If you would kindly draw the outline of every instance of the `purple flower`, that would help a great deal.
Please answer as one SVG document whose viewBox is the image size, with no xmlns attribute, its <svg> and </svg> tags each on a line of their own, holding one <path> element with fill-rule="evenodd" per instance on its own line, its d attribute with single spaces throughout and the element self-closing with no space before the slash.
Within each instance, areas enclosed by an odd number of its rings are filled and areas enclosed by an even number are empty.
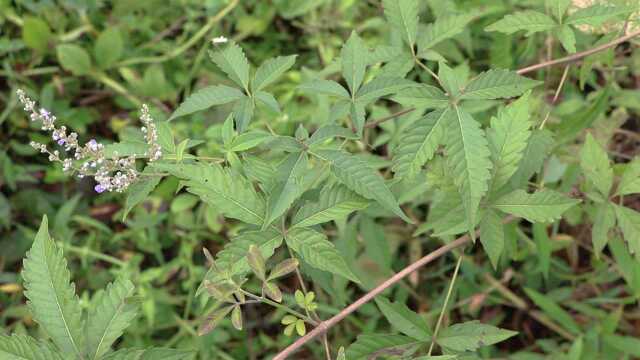
<svg viewBox="0 0 640 360">
<path fill-rule="evenodd" d="M 97 193 L 101 193 L 105 191 L 106 189 L 100 184 L 99 184 L 95 186 L 94 189 Z"/>
<path fill-rule="evenodd" d="M 61 146 L 65 143 L 65 140 L 64 139 L 60 139 L 57 141 L 58 145 L 62 145 Z"/>
<path fill-rule="evenodd" d="M 88 143 L 89 148 L 93 151 L 97 151 L 98 147 L 98 144 L 96 140 L 95 139 L 91 139 Z"/>
</svg>

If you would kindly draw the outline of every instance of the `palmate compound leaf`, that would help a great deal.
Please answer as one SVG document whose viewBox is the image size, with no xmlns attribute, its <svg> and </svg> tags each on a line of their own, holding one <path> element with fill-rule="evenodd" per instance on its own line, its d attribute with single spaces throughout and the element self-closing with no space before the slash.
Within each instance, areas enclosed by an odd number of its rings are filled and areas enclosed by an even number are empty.
<svg viewBox="0 0 640 360">
<path fill-rule="evenodd" d="M 9 360 L 64 360 L 65 358 L 49 343 L 37 340 L 25 335 L 19 335 L 15 334 L 11 336 L 0 335 L 0 359 Z"/>
<path fill-rule="evenodd" d="M 179 164 L 157 163 L 152 166 L 157 170 L 167 172 L 185 181 L 188 191 L 198 196 L 204 201 L 208 203 L 221 212 L 224 216 L 241 220 L 249 224 L 262 225 L 264 221 L 265 207 L 265 201 L 255 190 L 252 184 L 245 177 L 217 164 L 204 164 L 200 163 L 190 164 Z"/>
<path fill-rule="evenodd" d="M 412 220 L 407 217 L 399 206 L 393 194 L 380 174 L 372 168 L 362 159 L 345 152 L 336 150 L 317 150 L 313 154 L 325 160 L 330 162 L 332 171 L 339 181 L 358 194 L 368 199 L 374 200 L 407 222 L 412 223 Z"/>
<path fill-rule="evenodd" d="M 392 169 L 398 178 L 411 178 L 417 175 L 420 171 L 423 165 L 433 157 L 438 146 L 443 142 L 446 125 L 447 113 L 453 111 L 450 107 L 430 112 L 410 126 L 403 134 L 394 152 Z"/>
<path fill-rule="evenodd" d="M 317 202 L 307 203 L 299 209 L 292 221 L 292 227 L 308 227 L 327 222 L 344 218 L 354 211 L 366 208 L 369 204 L 369 200 L 362 197 L 341 184 L 336 184 L 323 187 L 321 191 Z"/>
<path fill-rule="evenodd" d="M 287 233 L 285 238 L 287 246 L 300 256 L 301 259 L 314 268 L 325 271 L 344 277 L 353 281 L 359 284 L 359 279 L 351 270 L 342 256 L 335 247 L 327 238 L 324 234 L 308 228 L 293 228 Z"/>
<path fill-rule="evenodd" d="M 257 247 L 261 255 L 265 259 L 269 259 L 281 244 L 283 239 L 282 235 L 278 232 L 274 230 L 268 230 L 264 231 L 251 231 L 240 234 L 229 241 L 222 250 L 216 254 L 215 263 L 215 267 L 210 268 L 204 278 L 214 283 L 230 277 L 243 275 L 251 270 L 247 257 L 250 245 L 253 245 Z M 198 289 L 198 293 L 202 290 L 202 286 Z"/>
<path fill-rule="evenodd" d="M 526 95 L 502 109 L 498 112 L 497 116 L 491 119 L 491 127 L 488 131 L 488 137 L 493 164 L 491 186 L 491 190 L 497 190 L 507 183 L 514 173 L 516 172 L 521 161 L 531 133 L 530 129 L 531 125 L 529 114 L 529 97 Z"/>
<path fill-rule="evenodd" d="M 485 72 L 481 73 L 469 82 L 465 87 L 460 98 L 463 99 L 473 99 L 477 100 L 486 99 L 495 99 L 516 97 L 521 95 L 530 89 L 541 84 L 541 81 L 533 80 L 520 75 L 513 71 L 501 69 L 493 69 Z"/>
<path fill-rule="evenodd" d="M 395 329 L 406 335 L 418 340 L 423 341 L 429 340 L 432 335 L 425 320 L 418 314 L 410 310 L 405 304 L 398 302 L 393 303 L 383 297 L 375 298 L 376 303 L 386 318 L 393 327 Z"/>
<path fill-rule="evenodd" d="M 528 10 L 526 11 L 522 11 L 507 15 L 502 19 L 486 27 L 485 31 L 496 31 L 508 34 L 523 30 L 526 31 L 526 36 L 529 36 L 537 32 L 547 31 L 552 29 L 556 26 L 556 22 L 551 17 L 536 11 Z"/>
<path fill-rule="evenodd" d="M 86 324 L 87 346 L 87 353 L 90 359 L 98 359 L 108 351 L 115 340 L 121 336 L 123 332 L 137 315 L 137 305 L 128 303 L 128 299 L 134 294 L 134 285 L 128 279 L 119 279 L 114 282 L 109 284 L 89 313 Z"/>
<path fill-rule="evenodd" d="M 151 348 L 149 349 L 126 349 L 120 350 L 106 356 L 101 360 L 188 360 L 193 358 L 193 351 L 178 350 L 166 348 Z"/>
<path fill-rule="evenodd" d="M 236 88 L 224 85 L 214 85 L 199 90 L 192 94 L 180 104 L 168 120 L 171 120 L 183 116 L 207 109 L 212 106 L 225 104 L 239 100 L 246 97 L 243 92 Z"/>
<path fill-rule="evenodd" d="M 415 45 L 419 19 L 418 14 L 419 9 L 417 0 L 383 0 L 384 13 L 390 24 L 399 31 L 403 39 L 409 47 L 413 47 Z"/>
<path fill-rule="evenodd" d="M 481 199 L 488 190 L 488 182 L 492 165 L 487 141 L 479 123 L 463 110 L 457 106 L 447 111 L 447 118 L 446 141 L 447 165 L 462 198 L 467 220 L 468 231 L 474 239 L 475 233 L 476 217 Z"/>
<path fill-rule="evenodd" d="M 227 45 L 223 46 L 222 50 L 214 51 L 210 51 L 209 55 L 212 61 L 224 72 L 228 75 L 231 80 L 244 89 L 248 89 L 250 66 L 248 61 L 241 47 L 233 42 L 229 42 Z"/>
<path fill-rule="evenodd" d="M 483 324 L 478 321 L 472 321 L 468 322 L 455 324 L 445 329 L 439 334 L 436 342 L 441 346 L 447 349 L 455 351 L 474 351 L 481 347 L 491 345 L 505 340 L 517 334 L 517 332 L 498 328 L 487 324 Z"/>
<path fill-rule="evenodd" d="M 295 62 L 297 55 L 291 55 L 289 56 L 280 56 L 266 60 L 257 69 L 251 85 L 253 93 L 254 92 L 261 90 L 273 82 L 290 68 Z"/>
<path fill-rule="evenodd" d="M 424 343 L 424 342 L 403 335 L 387 334 L 370 334 L 368 335 L 359 335 L 354 343 L 350 345 L 347 351 L 347 359 L 352 360 L 367 360 L 377 357 L 374 355 L 388 353 L 401 354 L 416 346 Z"/>
<path fill-rule="evenodd" d="M 560 218 L 563 213 L 567 210 L 580 202 L 580 200 L 570 198 L 558 192 L 548 189 L 544 189 L 530 194 L 523 190 L 516 190 L 498 199 L 492 203 L 493 207 L 509 214 L 526 219 L 531 222 L 551 222 Z"/>
<path fill-rule="evenodd" d="M 22 275 L 25 282 L 25 295 L 29 301 L 27 302 L 35 320 L 51 338 L 56 345 L 66 356 L 73 357 L 81 355 L 85 339 L 82 321 L 82 309 L 75 291 L 75 286 L 70 280 L 70 274 L 61 248 L 58 248 L 49 235 L 47 217 L 44 216 L 41 224 L 32 246 L 24 261 L 24 269 Z"/>
</svg>

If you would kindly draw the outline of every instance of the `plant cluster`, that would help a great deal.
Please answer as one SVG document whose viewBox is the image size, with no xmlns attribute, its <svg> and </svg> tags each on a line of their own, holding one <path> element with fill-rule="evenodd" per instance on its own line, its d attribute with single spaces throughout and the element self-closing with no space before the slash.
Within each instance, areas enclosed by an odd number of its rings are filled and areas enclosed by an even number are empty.
<svg viewBox="0 0 640 360">
<path fill-rule="evenodd" d="M 634 324 L 640 296 L 640 175 L 637 88 L 616 77 L 618 70 L 634 74 L 628 52 L 640 57 L 634 46 L 639 5 L 624 1 L 577 5 L 568 0 L 552 0 L 515 10 L 504 4 L 484 4 L 469 13 L 454 5 L 429 0 L 427 12 L 418 0 L 382 0 L 377 25 L 388 28 L 388 36 L 371 39 L 366 27 L 353 31 L 326 64 L 326 50 L 320 45 L 321 70 L 296 70 L 299 60 L 314 66 L 307 53 L 267 56 L 255 68 L 240 42 L 218 34 L 200 51 L 217 69 L 218 79 L 186 96 L 166 120 L 154 121 L 148 105 L 141 105 L 141 130 L 130 129 L 116 142 L 81 141 L 48 110 L 41 108 L 21 89 L 15 94 L 32 121 L 71 156 L 63 157 L 40 140 L 30 145 L 79 177 L 93 177 L 95 192 L 127 193 L 118 217 L 129 229 L 115 232 L 93 219 L 78 220 L 118 241 L 128 238 L 162 265 L 144 270 L 144 258 L 113 256 L 50 239 L 46 215 L 24 262 L 22 277 L 31 315 L 51 341 L 20 335 L 0 336 L 0 355 L 21 359 L 167 359 L 212 358 L 211 349 L 221 358 L 263 358 L 261 354 L 223 345 L 231 327 L 242 332 L 236 340 L 257 337 L 273 358 L 382 359 L 478 359 L 506 355 L 515 359 L 561 358 L 567 360 L 640 357 L 640 343 Z M 182 272 L 187 295 L 180 313 L 156 326 L 181 329 L 168 342 L 182 350 L 132 345 L 115 351 L 110 348 L 136 318 L 139 306 L 150 328 L 159 316 L 151 282 Z M 106 30 L 95 44 L 96 71 L 89 55 L 75 45 L 59 45 L 55 51 L 63 68 L 75 75 L 87 75 L 120 93 L 130 106 L 141 102 L 109 78 L 106 71 L 121 59 L 105 50 Z M 94 294 L 77 298 L 62 248 L 118 266 L 116 280 Z M 180 124 L 200 121 L 213 113 L 219 122 L 198 134 L 197 129 L 178 141 Z M 71 232 L 63 224 L 78 202 L 59 209 L 55 232 L 62 237 Z M 159 241 L 183 243 L 173 258 L 166 259 Z M 319 1 L 302 12 L 312 18 L 324 10 Z M 162 220 L 176 225 L 175 234 L 159 234 Z M 472 51 L 475 38 L 492 40 L 482 51 Z M 171 205 L 167 211 L 153 199 L 162 192 Z M 194 253 L 202 249 L 205 267 L 193 264 Z M 536 49 L 541 35 L 547 46 L 541 61 Z M 286 81 L 296 82 L 290 89 L 279 88 Z M 138 297 L 129 276 L 140 284 Z M 430 263 L 431 274 L 417 271 Z M 281 9 L 283 19 L 297 17 Z M 424 13 L 432 14 L 430 22 L 421 21 Z"/>
</svg>

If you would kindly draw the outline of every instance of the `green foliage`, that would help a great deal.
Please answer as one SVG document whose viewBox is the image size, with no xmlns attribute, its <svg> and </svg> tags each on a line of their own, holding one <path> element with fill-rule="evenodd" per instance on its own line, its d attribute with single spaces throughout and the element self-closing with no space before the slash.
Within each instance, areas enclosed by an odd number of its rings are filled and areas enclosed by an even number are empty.
<svg viewBox="0 0 640 360">
<path fill-rule="evenodd" d="M 615 44 L 614 39 L 637 32 L 637 3 L 625 0 L 600 1 L 582 8 L 571 0 L 486 2 L 452 1 L 230 1 L 214 2 L 116 2 L 112 4 L 67 2 L 0 2 L 2 70 L 0 176 L 0 304 L 0 359 L 235 359 L 273 357 L 297 337 L 322 330 L 323 335 L 289 357 L 354 359 L 619 358 L 639 356 L 628 310 L 640 299 L 640 211 L 640 162 L 637 157 L 638 97 L 634 86 L 640 57 L 635 40 Z M 89 138 L 104 144 L 104 160 L 132 155 L 127 191 L 89 195 L 95 179 L 76 181 L 63 175 L 54 152 L 64 153 L 65 144 L 52 146 L 40 120 L 30 122 L 15 92 L 18 87 L 39 101 L 34 119 L 51 110 L 67 135 L 76 131 L 80 146 L 90 149 Z M 137 130 L 135 108 L 147 101 L 154 121 Z M 51 165 L 28 145 L 33 140 L 51 150 Z M 45 219 L 37 233 L 33 230 L 44 214 L 53 219 L 50 238 Z M 443 255 L 435 250 L 456 240 L 460 247 Z M 356 301 L 373 289 L 376 299 L 365 304 Z M 546 62 L 573 54 L 579 61 Z M 162 152 L 159 159 L 149 159 L 154 145 Z M 73 159 L 70 173 L 75 175 L 81 162 Z M 452 278 L 453 257 L 461 261 Z M 517 70 L 542 62 L 544 68 Z M 405 270 L 418 260 L 419 270 Z"/>
</svg>

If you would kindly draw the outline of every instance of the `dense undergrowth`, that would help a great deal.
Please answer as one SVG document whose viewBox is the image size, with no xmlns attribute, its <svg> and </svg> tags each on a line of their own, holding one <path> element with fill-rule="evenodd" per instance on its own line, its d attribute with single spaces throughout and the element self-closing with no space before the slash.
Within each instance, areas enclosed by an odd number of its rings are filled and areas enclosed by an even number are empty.
<svg viewBox="0 0 640 360">
<path fill-rule="evenodd" d="M 640 94 L 639 5 L 634 1 L 392 1 L 58 1 L 0 1 L 0 129 L 0 325 L 0 359 L 258 359 L 289 356 L 296 359 L 630 359 L 640 357 L 640 159 Z"/>
</svg>

